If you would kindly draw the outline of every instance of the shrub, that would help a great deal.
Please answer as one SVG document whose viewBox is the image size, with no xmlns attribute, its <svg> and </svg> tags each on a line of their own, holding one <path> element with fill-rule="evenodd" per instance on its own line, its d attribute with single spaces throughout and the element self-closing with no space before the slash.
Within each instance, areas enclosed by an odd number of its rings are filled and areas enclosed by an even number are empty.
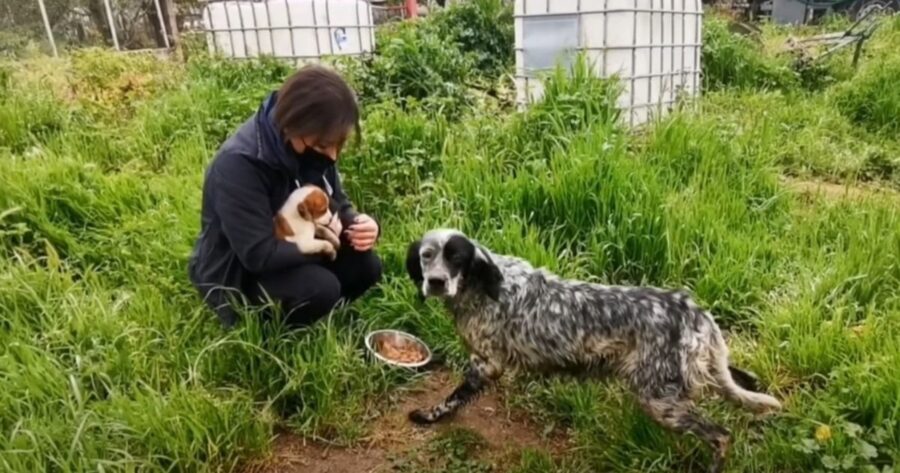
<svg viewBox="0 0 900 473">
<path fill-rule="evenodd" d="M 701 57 L 701 63 L 703 70 L 703 85 L 706 90 L 713 90 L 733 88 L 742 89 L 792 89 L 798 85 L 798 80 L 788 61 L 783 58 L 772 58 L 765 55 L 760 47 L 748 38 L 729 31 L 727 21 L 716 17 L 709 17 L 703 24 L 703 43 Z"/>
<path fill-rule="evenodd" d="M 344 62 L 344 69 L 364 103 L 372 103 L 390 100 L 403 104 L 410 99 L 429 102 L 435 109 L 442 110 L 448 116 L 456 115 L 471 102 L 467 89 L 472 77 L 473 61 L 471 57 L 463 54 L 452 44 L 440 38 L 429 24 L 419 25 L 405 21 L 377 33 L 378 50 L 372 57 L 359 61 L 354 59 Z"/>
<path fill-rule="evenodd" d="M 488 78 L 495 78 L 508 71 L 514 62 L 513 46 L 515 37 L 512 4 L 501 0 L 473 0 L 456 4 L 444 11 L 436 14 L 433 21 L 440 37 L 456 43 L 460 50 L 474 56 L 475 72 Z"/>
<path fill-rule="evenodd" d="M 360 94 L 362 101 L 368 104 L 390 100 L 404 105 L 411 100 L 448 117 L 458 117 L 463 111 L 476 103 L 477 89 L 488 92 L 489 96 L 496 96 L 498 80 L 513 62 L 512 45 L 514 40 L 511 8 L 499 0 L 479 0 L 453 6 L 419 22 L 405 22 L 386 26 L 376 32 L 376 53 L 368 58 L 333 58 Z"/>
<path fill-rule="evenodd" d="M 74 51 L 71 57 L 69 83 L 72 94 L 89 112 L 104 115 L 113 120 L 120 120 L 132 111 L 137 103 L 174 86 L 179 81 L 179 69 L 173 62 L 158 58 L 150 54 L 123 54 L 102 49 L 91 48 Z"/>
<path fill-rule="evenodd" d="M 897 81 L 900 76 L 900 58 L 895 57 L 881 61 L 872 61 L 852 80 L 838 86 L 833 95 L 833 102 L 839 110 L 858 125 L 865 127 L 870 131 L 895 135 L 900 132 L 900 88 Z"/>
</svg>

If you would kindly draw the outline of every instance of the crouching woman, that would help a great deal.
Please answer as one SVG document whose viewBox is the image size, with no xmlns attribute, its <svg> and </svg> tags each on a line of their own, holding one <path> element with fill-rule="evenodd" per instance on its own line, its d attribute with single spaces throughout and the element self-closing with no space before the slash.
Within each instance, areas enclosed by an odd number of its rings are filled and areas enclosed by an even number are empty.
<svg viewBox="0 0 900 473">
<path fill-rule="evenodd" d="M 286 324 L 294 327 L 308 325 L 326 315 L 340 302 L 350 302 L 362 295 L 380 280 L 383 265 L 373 249 L 380 234 L 379 225 L 371 216 L 356 212 L 343 189 L 336 165 L 342 148 L 350 135 L 359 132 L 359 110 L 354 94 L 348 85 L 336 72 L 321 66 L 306 66 L 287 79 L 280 89 L 267 97 L 256 112 L 223 144 L 206 170 L 202 196 L 201 230 L 189 262 L 189 275 L 193 284 L 226 327 L 231 327 L 238 321 L 237 301 L 260 305 L 272 299 L 281 305 Z M 307 184 L 318 185 L 330 195 L 331 209 L 338 217 L 332 220 L 331 227 L 340 238 L 341 246 L 334 262 L 324 256 L 302 254 L 294 244 L 275 238 L 273 217 L 294 189 Z"/>
</svg>

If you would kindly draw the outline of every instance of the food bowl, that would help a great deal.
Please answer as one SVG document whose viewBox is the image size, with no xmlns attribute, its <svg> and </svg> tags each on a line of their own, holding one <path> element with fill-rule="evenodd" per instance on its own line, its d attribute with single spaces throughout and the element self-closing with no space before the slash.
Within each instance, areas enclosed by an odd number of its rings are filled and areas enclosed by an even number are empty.
<svg viewBox="0 0 900 473">
<path fill-rule="evenodd" d="M 397 330 L 385 329 L 371 332 L 365 337 L 365 343 L 368 350 L 376 359 L 390 365 L 408 368 L 416 368 L 424 366 L 431 361 L 432 355 L 428 346 L 420 339 L 410 334 Z M 416 359 L 412 359 L 414 355 Z"/>
</svg>

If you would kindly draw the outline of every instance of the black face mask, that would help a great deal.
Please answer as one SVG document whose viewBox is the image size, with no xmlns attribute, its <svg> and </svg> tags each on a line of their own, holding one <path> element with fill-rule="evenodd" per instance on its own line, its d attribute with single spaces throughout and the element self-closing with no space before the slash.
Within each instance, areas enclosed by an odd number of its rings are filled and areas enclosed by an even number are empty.
<svg viewBox="0 0 900 473">
<path fill-rule="evenodd" d="M 307 147 L 303 152 L 298 154 L 298 158 L 301 162 L 301 166 L 306 167 L 318 173 L 323 173 L 331 167 L 334 166 L 334 161 L 326 155 L 317 151 L 311 147 Z"/>
</svg>

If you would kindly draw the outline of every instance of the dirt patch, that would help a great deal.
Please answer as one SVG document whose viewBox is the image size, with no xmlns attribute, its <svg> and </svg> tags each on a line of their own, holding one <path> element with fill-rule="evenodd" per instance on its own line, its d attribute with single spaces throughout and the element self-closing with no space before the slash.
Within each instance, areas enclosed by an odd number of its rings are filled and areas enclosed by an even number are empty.
<svg viewBox="0 0 900 473">
<path fill-rule="evenodd" d="M 539 427 L 519 413 L 515 413 L 506 408 L 501 391 L 491 390 L 461 410 L 452 418 L 431 426 L 416 426 L 407 419 L 408 411 L 438 403 L 456 387 L 459 378 L 446 371 L 438 371 L 400 393 L 399 399 L 390 406 L 387 412 L 375 420 L 369 435 L 353 448 L 334 447 L 302 438 L 290 433 L 281 433 L 275 441 L 272 456 L 245 467 L 245 473 L 378 473 L 392 471 L 396 461 L 426 444 L 436 437 L 451 430 L 468 429 L 483 438 L 487 448 L 481 449 L 488 463 L 503 464 L 525 448 L 543 449 L 558 454 L 565 450 L 565 440 L 559 436 L 544 438 Z"/>
<path fill-rule="evenodd" d="M 845 199 L 858 200 L 875 197 L 900 199 L 900 193 L 891 189 L 875 185 L 868 185 L 856 184 L 852 185 L 813 180 L 786 179 L 784 182 L 787 188 L 802 195 L 810 197 L 815 196 L 822 196 L 828 199 L 835 200 Z"/>
</svg>

